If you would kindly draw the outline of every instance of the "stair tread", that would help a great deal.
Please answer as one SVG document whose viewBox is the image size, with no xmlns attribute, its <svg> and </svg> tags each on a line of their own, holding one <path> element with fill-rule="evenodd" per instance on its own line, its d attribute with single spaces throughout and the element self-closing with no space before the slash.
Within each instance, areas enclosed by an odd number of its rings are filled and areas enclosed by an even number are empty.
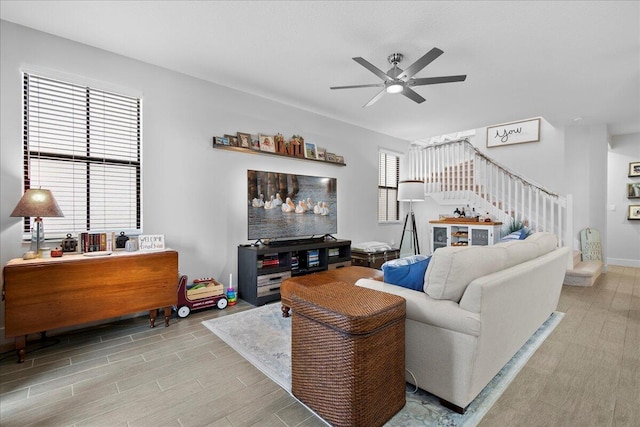
<svg viewBox="0 0 640 427">
<path fill-rule="evenodd" d="M 571 275 L 586 276 L 591 276 L 595 274 L 599 274 L 601 272 L 601 268 L 603 264 L 602 261 L 581 261 L 575 265 L 573 269 L 567 271 L 566 273 Z"/>
</svg>

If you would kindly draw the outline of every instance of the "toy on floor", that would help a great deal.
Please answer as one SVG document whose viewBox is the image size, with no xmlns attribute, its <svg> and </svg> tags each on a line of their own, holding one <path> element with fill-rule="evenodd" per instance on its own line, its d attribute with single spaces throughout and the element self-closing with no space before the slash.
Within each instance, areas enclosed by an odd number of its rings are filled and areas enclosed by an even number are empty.
<svg viewBox="0 0 640 427">
<path fill-rule="evenodd" d="M 223 309 L 227 307 L 229 301 L 224 291 L 224 286 L 212 278 L 207 278 L 195 279 L 192 284 L 187 285 L 188 278 L 185 274 L 179 277 L 177 313 L 178 317 L 185 318 L 190 314 L 191 310 L 201 309 L 215 306 L 219 309 Z"/>
<path fill-rule="evenodd" d="M 232 285 L 232 274 L 230 274 L 229 287 L 227 290 L 226 294 L 228 301 L 228 305 L 231 306 L 235 305 L 237 302 L 237 297 Z"/>
</svg>

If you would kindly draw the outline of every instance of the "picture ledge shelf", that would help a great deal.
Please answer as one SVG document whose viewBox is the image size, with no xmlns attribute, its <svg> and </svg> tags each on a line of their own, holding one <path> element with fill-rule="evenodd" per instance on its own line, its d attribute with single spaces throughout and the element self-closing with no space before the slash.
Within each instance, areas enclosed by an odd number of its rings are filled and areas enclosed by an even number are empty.
<svg viewBox="0 0 640 427">
<path fill-rule="evenodd" d="M 214 149 L 218 149 L 239 152 L 249 154 L 257 154 L 264 155 L 273 156 L 290 159 L 314 162 L 325 164 L 333 166 L 346 166 L 346 163 L 341 163 L 309 158 L 299 157 L 282 154 L 275 152 L 261 151 L 248 148 L 215 144 L 213 146 Z"/>
</svg>

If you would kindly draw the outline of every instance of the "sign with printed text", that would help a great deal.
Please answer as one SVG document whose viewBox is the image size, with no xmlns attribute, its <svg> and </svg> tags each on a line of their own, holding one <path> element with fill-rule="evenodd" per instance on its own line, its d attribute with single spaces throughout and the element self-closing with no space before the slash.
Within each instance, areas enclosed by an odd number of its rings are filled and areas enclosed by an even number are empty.
<svg viewBox="0 0 640 427">
<path fill-rule="evenodd" d="M 165 250 L 165 244 L 164 235 L 140 235 L 138 238 L 139 251 L 160 250 Z"/>
<path fill-rule="evenodd" d="M 487 127 L 487 147 L 489 148 L 513 144 L 529 142 L 536 142 L 540 140 L 540 118 L 537 119 L 503 124 Z"/>
</svg>

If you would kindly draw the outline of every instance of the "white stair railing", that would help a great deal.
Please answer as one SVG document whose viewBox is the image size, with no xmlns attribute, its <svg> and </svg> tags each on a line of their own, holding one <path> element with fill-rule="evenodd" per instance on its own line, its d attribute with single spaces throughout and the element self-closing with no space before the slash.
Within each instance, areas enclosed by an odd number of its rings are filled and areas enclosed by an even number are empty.
<svg viewBox="0 0 640 427">
<path fill-rule="evenodd" d="M 534 231 L 545 231 L 555 233 L 558 237 L 560 246 L 573 246 L 570 234 L 572 227 L 571 197 L 557 194 L 499 164 L 482 153 L 467 140 L 462 140 L 438 143 L 426 146 L 412 145 L 409 151 L 408 161 L 411 178 L 424 180 L 426 193 L 442 204 L 463 203 L 473 204 L 478 209 L 489 213 L 498 221 L 509 224 L 513 221 L 522 222 Z"/>
</svg>

